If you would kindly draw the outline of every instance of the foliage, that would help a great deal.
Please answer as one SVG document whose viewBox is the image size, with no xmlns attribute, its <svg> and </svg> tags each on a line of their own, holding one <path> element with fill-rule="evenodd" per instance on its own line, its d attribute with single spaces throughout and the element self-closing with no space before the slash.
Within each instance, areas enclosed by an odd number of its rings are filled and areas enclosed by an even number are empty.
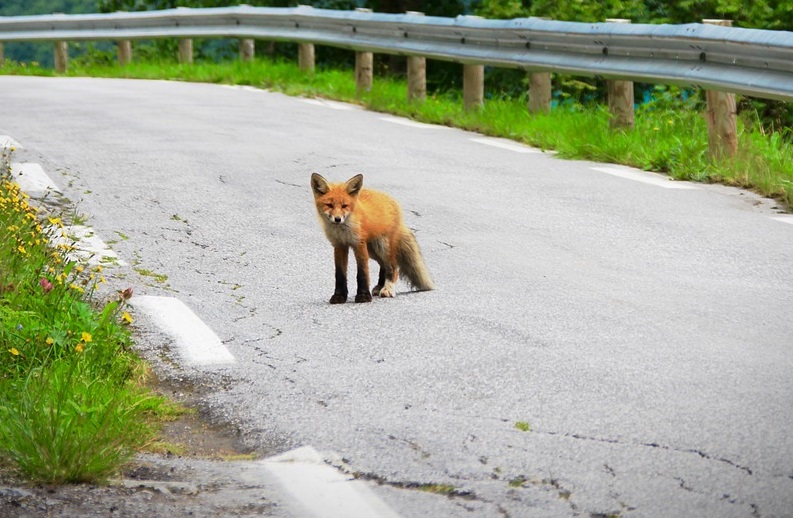
<svg viewBox="0 0 793 518">
<path fill-rule="evenodd" d="M 145 394 L 135 381 L 141 364 L 130 351 L 130 336 L 125 326 L 133 319 L 124 309 L 129 293 L 104 302 L 94 300 L 98 288 L 105 283 L 102 266 L 90 267 L 74 258 L 74 242 L 67 239 L 54 247 L 55 238 L 68 237 L 68 230 L 61 218 L 42 214 L 12 179 L 10 164 L 12 150 L 3 149 L 0 163 L 0 460 L 13 465 L 33 480 L 47 482 L 100 481 L 113 474 L 153 433 L 149 419 L 144 419 L 160 400 Z"/>
</svg>

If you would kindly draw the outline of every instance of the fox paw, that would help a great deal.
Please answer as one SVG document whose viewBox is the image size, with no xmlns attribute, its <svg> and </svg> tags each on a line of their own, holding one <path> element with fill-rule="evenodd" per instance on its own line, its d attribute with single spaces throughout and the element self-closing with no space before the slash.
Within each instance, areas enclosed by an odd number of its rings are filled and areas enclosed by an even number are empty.
<svg viewBox="0 0 793 518">
<path fill-rule="evenodd" d="M 337 304 L 346 303 L 347 299 L 347 295 L 343 294 L 334 294 L 331 298 L 329 302 L 331 303 L 329 304 Z"/>
<path fill-rule="evenodd" d="M 382 285 L 376 285 L 372 290 L 372 295 L 375 296 L 379 296 L 383 287 Z"/>
<path fill-rule="evenodd" d="M 380 289 L 379 296 L 383 298 L 391 298 L 395 296 L 395 288 L 393 283 L 387 283 Z"/>
<path fill-rule="evenodd" d="M 356 294 L 355 298 L 355 302 L 358 303 L 372 302 L 372 295 L 367 292 L 368 293 L 362 293 Z"/>
</svg>

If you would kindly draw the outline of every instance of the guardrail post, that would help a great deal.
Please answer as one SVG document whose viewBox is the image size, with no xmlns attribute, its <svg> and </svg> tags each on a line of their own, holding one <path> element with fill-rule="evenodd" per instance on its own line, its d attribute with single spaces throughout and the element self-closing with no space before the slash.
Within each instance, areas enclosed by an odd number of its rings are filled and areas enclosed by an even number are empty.
<svg viewBox="0 0 793 518">
<path fill-rule="evenodd" d="M 132 62 L 132 45 L 130 40 L 121 40 L 117 42 L 117 46 L 118 60 L 120 66 L 125 66 Z"/>
<path fill-rule="evenodd" d="M 373 54 L 370 52 L 356 52 L 355 57 L 356 94 L 360 95 L 365 92 L 370 92 L 373 80 Z"/>
<path fill-rule="evenodd" d="M 64 41 L 58 41 L 53 45 L 55 46 L 54 59 L 55 68 L 57 73 L 66 73 L 68 66 L 68 42 Z"/>
<path fill-rule="evenodd" d="M 246 38 L 239 41 L 239 56 L 240 60 L 244 62 L 248 62 L 252 61 L 255 55 L 255 43 L 254 39 L 250 39 Z"/>
<path fill-rule="evenodd" d="M 464 107 L 465 111 L 469 111 L 483 107 L 484 91 L 484 65 L 465 64 L 463 72 L 463 93 Z"/>
<path fill-rule="evenodd" d="M 549 113 L 551 109 L 552 91 L 551 74 L 542 72 L 530 72 L 529 77 L 528 108 L 529 112 L 533 114 L 540 113 Z"/>
<path fill-rule="evenodd" d="M 373 54 L 370 52 L 360 52 L 356 51 L 355 58 L 356 95 L 360 95 L 371 90 L 373 79 Z M 366 8 L 356 8 L 355 12 L 370 13 L 373 10 Z"/>
<path fill-rule="evenodd" d="M 415 101 L 422 102 L 426 99 L 426 58 L 422 56 L 407 56 L 407 81 L 408 85 L 407 98 L 409 102 Z M 412 11 L 407 11 L 406 14 L 414 16 L 424 16 L 424 12 Z"/>
<path fill-rule="evenodd" d="M 0 42 L 0 65 L 1 67 L 4 63 L 4 57 L 3 44 L 4 43 Z"/>
<path fill-rule="evenodd" d="M 607 94 L 609 111 L 610 113 L 609 126 L 611 130 L 624 129 L 633 129 L 635 120 L 634 113 L 634 85 L 633 81 L 611 80 L 607 82 Z M 606 22 L 615 23 L 632 23 L 627 19 L 606 19 Z"/>
<path fill-rule="evenodd" d="M 193 40 L 188 38 L 184 38 L 179 40 L 178 45 L 178 59 L 179 63 L 185 64 L 189 64 L 193 63 Z"/>
<path fill-rule="evenodd" d="M 736 115 L 737 111 L 735 94 L 709 90 L 706 92 L 707 108 L 707 117 L 709 136 L 709 149 L 711 157 L 716 158 L 733 157 L 737 152 L 737 126 Z M 704 19 L 702 23 L 729 27 L 732 26 L 732 20 L 724 20 Z M 705 54 L 704 59 L 708 59 Z"/>
<path fill-rule="evenodd" d="M 313 73 L 315 66 L 315 49 L 313 43 L 299 43 L 298 48 L 298 59 L 299 67 L 303 72 Z"/>
</svg>

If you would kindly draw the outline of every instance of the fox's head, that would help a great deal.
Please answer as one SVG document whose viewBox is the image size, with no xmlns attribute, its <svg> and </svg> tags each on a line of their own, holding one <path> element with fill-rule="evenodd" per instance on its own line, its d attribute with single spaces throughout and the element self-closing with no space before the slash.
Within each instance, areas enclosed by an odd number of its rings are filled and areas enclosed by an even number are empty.
<svg viewBox="0 0 793 518">
<path fill-rule="evenodd" d="M 363 175 L 359 174 L 342 183 L 330 184 L 319 174 L 313 173 L 311 177 L 311 185 L 318 213 L 324 222 L 336 225 L 343 225 L 354 210 L 358 195 L 362 187 Z"/>
</svg>

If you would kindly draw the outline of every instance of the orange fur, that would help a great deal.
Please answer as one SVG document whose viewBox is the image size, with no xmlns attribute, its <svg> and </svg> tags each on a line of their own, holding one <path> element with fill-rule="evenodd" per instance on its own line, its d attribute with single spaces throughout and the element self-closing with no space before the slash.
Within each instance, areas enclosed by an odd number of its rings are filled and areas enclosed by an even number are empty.
<svg viewBox="0 0 793 518">
<path fill-rule="evenodd" d="M 328 239 L 334 247 L 336 275 L 336 289 L 330 303 L 344 303 L 347 298 L 346 272 L 348 252 L 352 247 L 357 263 L 357 285 L 356 302 L 370 302 L 372 295 L 391 298 L 396 294 L 395 284 L 400 273 L 417 290 L 431 290 L 433 286 L 413 233 L 403 224 L 401 207 L 393 198 L 382 192 L 362 188 L 363 176 L 357 175 L 343 183 L 329 184 L 320 174 L 314 173 L 311 178 L 311 184 L 320 221 Z M 369 278 L 368 261 L 371 256 L 380 266 L 379 280 L 373 290 L 369 292 Z"/>
</svg>

